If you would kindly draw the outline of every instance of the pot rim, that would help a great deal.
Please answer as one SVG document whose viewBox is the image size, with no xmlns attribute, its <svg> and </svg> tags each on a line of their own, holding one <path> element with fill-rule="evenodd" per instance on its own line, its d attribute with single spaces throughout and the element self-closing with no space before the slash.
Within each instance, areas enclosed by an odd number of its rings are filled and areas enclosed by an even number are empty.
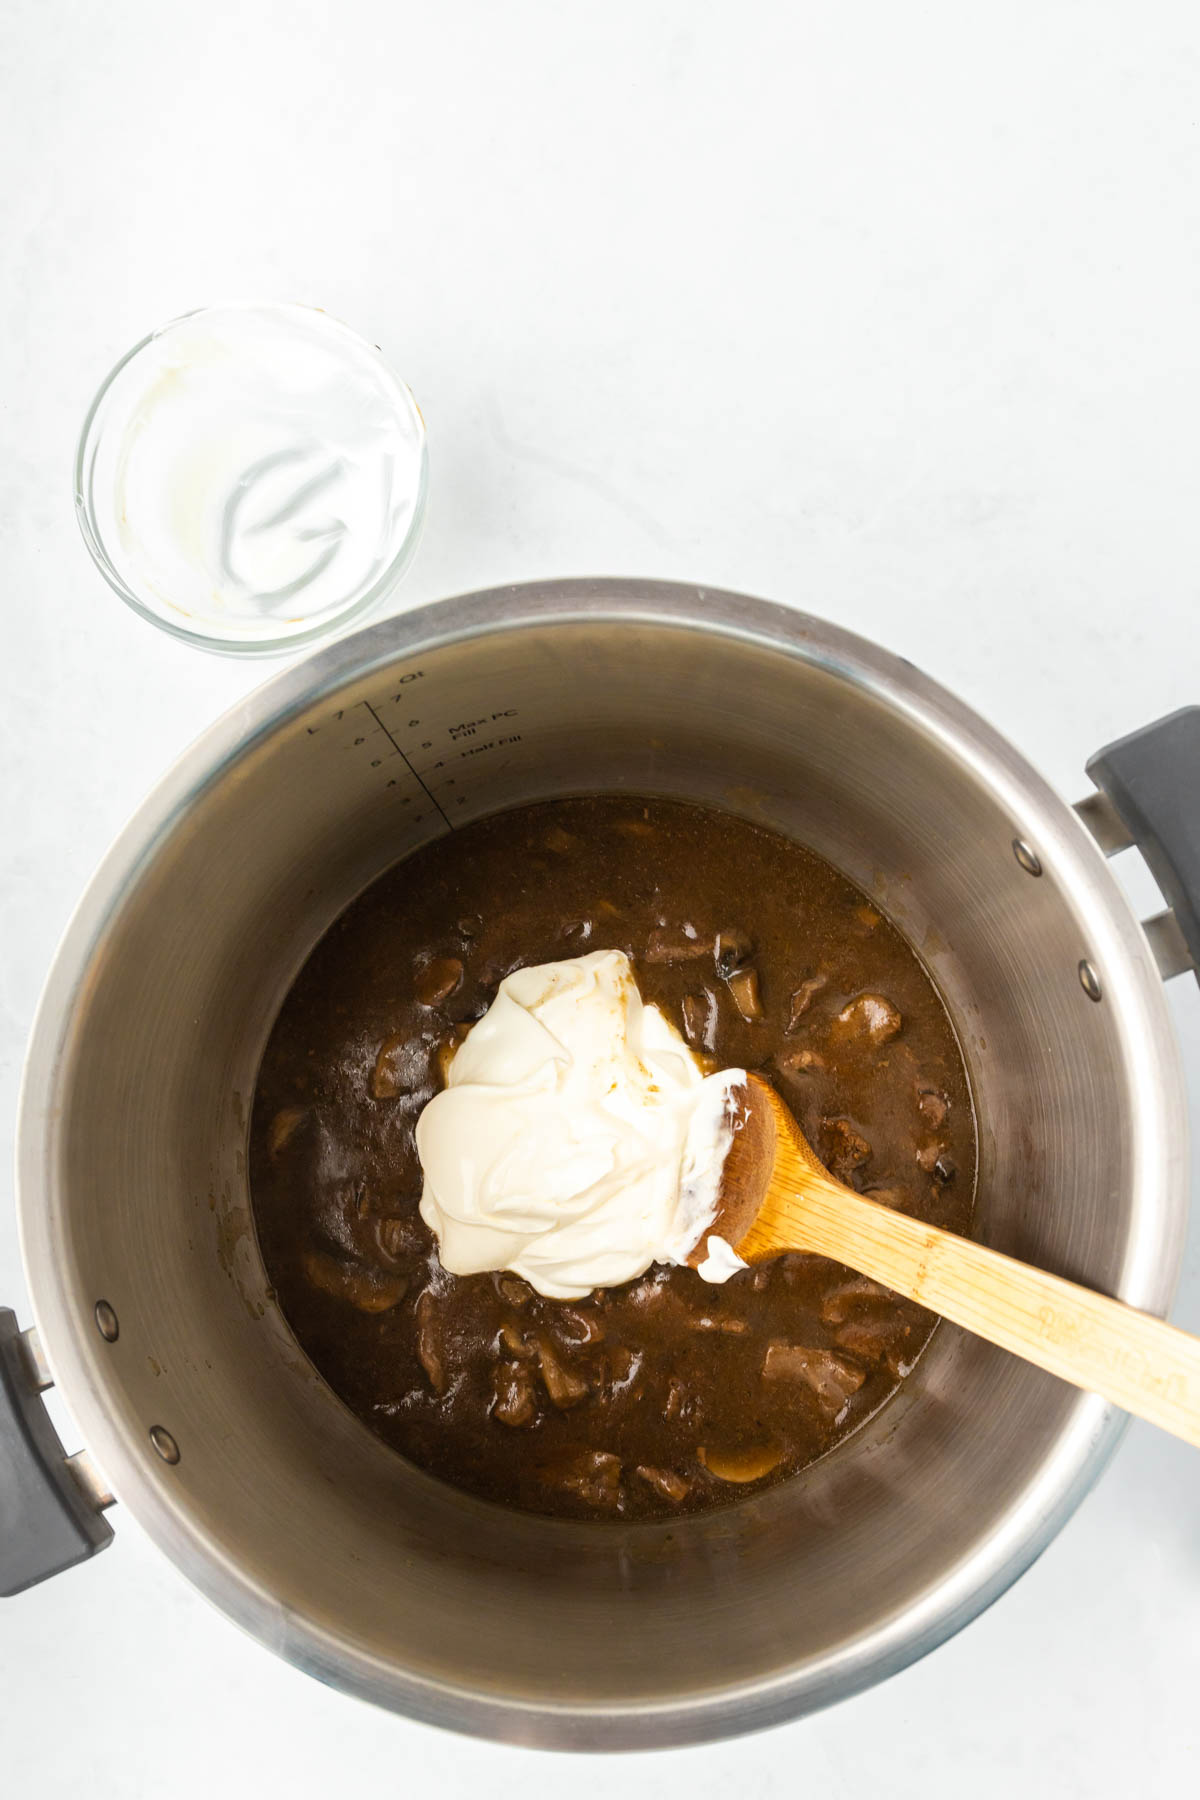
<svg viewBox="0 0 1200 1800">
<path fill-rule="evenodd" d="M 707 1741 L 768 1726 L 862 1690 L 936 1647 L 997 1599 L 1046 1547 L 1102 1472 L 1128 1422 L 1119 1410 L 1083 1392 L 1022 1495 L 987 1539 L 908 1606 L 820 1663 L 664 1702 L 532 1703 L 415 1677 L 288 1609 L 248 1576 L 175 1500 L 147 1448 L 131 1444 L 111 1419 L 90 1320 L 78 1316 L 64 1271 L 65 1211 L 54 1154 L 56 1076 L 71 1018 L 95 951 L 143 870 L 192 806 L 254 747 L 325 694 L 398 660 L 471 638 L 541 626 L 607 623 L 681 628 L 731 638 L 824 668 L 884 702 L 966 764 L 1009 810 L 1015 833 L 1035 843 L 1087 906 L 1090 939 L 1106 970 L 1106 1003 L 1119 1007 L 1123 1032 L 1140 1040 L 1136 1068 L 1142 1144 L 1141 1191 L 1150 1198 L 1131 1222 L 1118 1294 L 1146 1311 L 1166 1311 L 1179 1274 L 1188 1206 L 1187 1116 L 1181 1064 L 1162 982 L 1142 929 L 1092 838 L 1070 807 L 996 730 L 910 662 L 848 631 L 785 605 L 697 585 L 625 578 L 577 578 L 512 585 L 459 596 L 377 622 L 275 675 L 209 726 L 160 779 L 106 854 L 71 918 L 55 956 L 35 1017 L 18 1103 L 17 1210 L 24 1265 L 35 1318 L 51 1369 L 107 1482 L 157 1544 L 223 1613 L 303 1670 L 356 1695 L 435 1724 L 510 1742 L 559 1749 L 641 1749 Z"/>
</svg>

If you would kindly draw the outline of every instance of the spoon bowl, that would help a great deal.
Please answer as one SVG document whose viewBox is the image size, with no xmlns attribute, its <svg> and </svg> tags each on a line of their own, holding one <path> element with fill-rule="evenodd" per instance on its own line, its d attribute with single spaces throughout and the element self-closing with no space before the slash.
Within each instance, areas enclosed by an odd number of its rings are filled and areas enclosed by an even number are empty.
<svg viewBox="0 0 1200 1800">
<path fill-rule="evenodd" d="M 745 1264 L 761 1263 L 792 1250 L 821 1254 L 879 1282 L 1074 1385 L 1094 1392 L 1200 1447 L 1200 1340 L 1149 1314 L 892 1209 L 845 1186 L 825 1169 L 785 1102 L 765 1079 L 751 1072 L 735 1094 L 734 1137 L 724 1165 L 718 1208 L 710 1229 L 688 1259 L 693 1267 L 703 1260 L 710 1235 L 722 1236 Z"/>
</svg>

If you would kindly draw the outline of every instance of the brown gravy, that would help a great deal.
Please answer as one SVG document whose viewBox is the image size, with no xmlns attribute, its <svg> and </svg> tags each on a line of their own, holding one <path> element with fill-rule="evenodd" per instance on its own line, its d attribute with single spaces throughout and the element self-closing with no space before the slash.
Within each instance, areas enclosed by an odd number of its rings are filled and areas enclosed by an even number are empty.
<svg viewBox="0 0 1200 1800">
<path fill-rule="evenodd" d="M 632 956 L 641 987 L 717 1065 L 760 1069 L 776 1082 L 824 1161 L 846 1182 L 916 1216 L 962 1231 L 970 1221 L 976 1142 L 966 1074 L 952 1027 L 927 973 L 879 908 L 821 858 L 782 837 L 730 816 L 653 798 L 595 797 L 522 808 L 467 827 L 429 845 L 378 879 L 337 921 L 304 966 L 275 1023 L 258 1079 L 251 1135 L 252 1196 L 261 1249 L 286 1319 L 320 1373 L 377 1435 L 432 1473 L 503 1504 L 575 1517 L 655 1517 L 710 1509 L 799 1470 L 856 1428 L 893 1393 L 933 1330 L 934 1317 L 823 1258 L 795 1254 L 712 1287 L 688 1270 L 655 1266 L 637 1281 L 574 1302 L 547 1301 L 512 1274 L 451 1277 L 417 1211 L 421 1188 L 414 1122 L 439 1085 L 438 1052 L 487 1008 L 501 979 L 516 967 L 616 947 Z"/>
</svg>

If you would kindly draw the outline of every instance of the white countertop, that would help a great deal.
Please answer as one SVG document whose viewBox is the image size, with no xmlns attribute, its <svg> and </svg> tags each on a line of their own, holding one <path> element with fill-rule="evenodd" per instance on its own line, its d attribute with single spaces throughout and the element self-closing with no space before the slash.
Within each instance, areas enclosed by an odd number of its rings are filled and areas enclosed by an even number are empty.
<svg viewBox="0 0 1200 1800">
<path fill-rule="evenodd" d="M 804 605 L 898 649 L 961 693 L 1075 798 L 1093 748 L 1200 695 L 1200 16 L 1192 4 L 857 4 L 519 0 L 342 0 L 336 5 L 9 0 L 0 28 L 4 329 L 0 360 L 0 567 L 5 622 L 0 674 L 0 1133 L 10 1138 L 23 1045 L 56 937 L 104 846 L 171 757 L 215 714 L 269 671 L 187 651 L 126 612 L 92 571 L 71 517 L 70 462 L 85 405 L 111 362 L 150 326 L 210 298 L 261 294 L 323 303 L 379 343 L 414 387 L 428 420 L 432 468 L 430 519 L 402 603 L 540 574 L 617 573 L 697 579 Z M 52 1800 L 87 1789 L 128 1799 L 259 1792 L 472 1795 L 521 1781 L 529 1795 L 679 1792 L 858 1797 L 876 1777 L 894 1799 L 1194 1792 L 1200 1736 L 1200 1465 L 1195 1452 L 1135 1425 L 1107 1476 L 1039 1564 L 992 1610 L 919 1666 L 829 1713 L 738 1744 L 615 1761 L 573 1760 L 467 1742 L 371 1710 L 294 1673 L 211 1611 L 118 1508 L 115 1547 L 82 1569 L 0 1607 L 0 1731 L 6 1791 Z M 1171 985 L 1196 1115 L 1200 1084 L 1200 996 L 1183 980 Z M 10 1206 L 0 1203 L 0 1298 L 29 1320 Z M 1175 1319 L 1200 1331 L 1200 1237 L 1194 1232 Z"/>
</svg>

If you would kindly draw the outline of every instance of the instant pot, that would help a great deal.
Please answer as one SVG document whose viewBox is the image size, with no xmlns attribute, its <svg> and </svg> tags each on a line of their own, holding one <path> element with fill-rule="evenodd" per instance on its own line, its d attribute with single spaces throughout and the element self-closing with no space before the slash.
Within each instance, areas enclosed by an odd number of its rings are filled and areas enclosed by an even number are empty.
<svg viewBox="0 0 1200 1800">
<path fill-rule="evenodd" d="M 1113 1408 L 943 1323 L 898 1394 L 854 1436 L 795 1478 L 716 1513 L 661 1523 L 578 1524 L 506 1511 L 428 1477 L 374 1437 L 317 1376 L 277 1309 L 256 1243 L 247 1188 L 247 1129 L 259 1058 L 288 987 L 327 926 L 375 876 L 440 832 L 514 805 L 595 790 L 665 795 L 731 811 L 809 844 L 873 895 L 933 974 L 961 1039 L 977 1105 L 980 1161 L 975 1232 L 983 1242 L 1159 1314 L 1168 1308 L 1181 1258 L 1189 1174 L 1181 1069 L 1162 984 L 1200 959 L 1200 708 L 1172 716 L 1093 758 L 1094 793 L 1072 809 L 985 722 L 906 662 L 813 617 L 731 594 L 655 582 L 580 581 L 498 589 L 384 621 L 281 673 L 211 728 L 160 783 L 108 855 L 66 932 L 37 1015 L 19 1110 L 18 1205 L 35 1328 L 0 1313 L 0 1591 L 14 1592 L 103 1548 L 114 1494 L 178 1566 L 231 1619 L 314 1676 L 416 1718 L 511 1741 L 567 1749 L 683 1744 L 768 1725 L 841 1698 L 897 1670 L 963 1626 L 1030 1565 L 1097 1478 L 1123 1427 Z M 1172 907 L 1145 926 L 1132 913 L 1104 857 L 1137 840 Z M 88 1449 L 67 1460 L 36 1394 L 53 1381 L 63 1387 Z"/>
</svg>

